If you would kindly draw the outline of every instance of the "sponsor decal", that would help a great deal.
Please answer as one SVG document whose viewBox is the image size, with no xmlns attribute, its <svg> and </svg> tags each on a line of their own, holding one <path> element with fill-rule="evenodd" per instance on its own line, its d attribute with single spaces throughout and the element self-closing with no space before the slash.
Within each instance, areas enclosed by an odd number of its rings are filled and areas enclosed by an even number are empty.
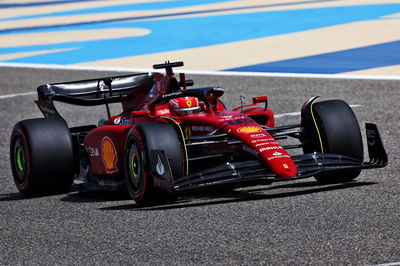
<svg viewBox="0 0 400 266">
<path fill-rule="evenodd" d="M 282 149 L 282 147 L 278 146 L 273 146 L 269 147 L 261 148 L 259 151 L 261 152 L 271 150 L 275 150 Z"/>
<path fill-rule="evenodd" d="M 224 121 L 231 120 L 233 119 L 233 115 L 227 115 L 225 116 L 221 116 L 219 119 Z"/>
<path fill-rule="evenodd" d="M 192 130 L 195 131 L 213 131 L 213 127 L 207 126 L 192 126 Z"/>
<path fill-rule="evenodd" d="M 190 138 L 192 135 L 191 129 L 188 127 L 186 127 L 184 131 L 185 132 L 185 136 L 186 138 Z"/>
<path fill-rule="evenodd" d="M 178 92 L 167 93 L 169 94 L 164 94 L 162 97 L 164 98 L 171 97 L 179 95 L 183 94 L 182 93 L 181 91 L 176 91 Z"/>
<path fill-rule="evenodd" d="M 269 161 L 276 159 L 285 158 L 290 158 L 290 156 L 288 155 L 279 155 L 281 156 L 276 156 L 266 159 Z"/>
<path fill-rule="evenodd" d="M 113 122 L 116 126 L 117 125 L 121 123 L 121 118 L 119 117 L 113 120 L 115 121 Z"/>
<path fill-rule="evenodd" d="M 256 147 L 261 146 L 271 145 L 275 145 L 275 146 L 279 145 L 279 143 L 275 141 L 270 142 L 272 141 L 269 141 L 261 143 L 255 145 Z"/>
<path fill-rule="evenodd" d="M 255 147 L 264 146 L 270 145 L 270 143 L 266 142 L 264 143 L 260 143 L 255 145 Z"/>
<path fill-rule="evenodd" d="M 87 146 L 86 149 L 89 155 L 89 156 L 94 157 L 95 157 L 99 156 L 99 152 L 98 148 L 94 148 Z"/>
<path fill-rule="evenodd" d="M 112 141 L 109 137 L 104 137 L 102 140 L 101 146 L 101 150 L 102 160 L 105 167 L 106 172 L 109 173 L 113 173 L 118 171 L 116 164 L 117 160 L 118 160 L 115 146 Z"/>
<path fill-rule="evenodd" d="M 170 113 L 168 109 L 159 109 L 161 110 L 157 110 L 158 115 L 165 115 Z"/>
<path fill-rule="evenodd" d="M 255 126 L 246 126 L 244 127 L 239 128 L 238 127 L 237 132 L 242 133 L 248 134 L 250 133 L 254 133 L 262 131 L 262 128 Z"/>
<path fill-rule="evenodd" d="M 258 139 L 250 141 L 253 143 L 262 142 L 270 143 L 273 144 L 271 143 L 279 144 L 275 141 L 271 142 L 271 139 Z"/>
<path fill-rule="evenodd" d="M 156 170 L 157 174 L 159 174 L 161 176 L 165 173 L 165 169 L 163 164 L 159 156 L 158 157 L 156 166 Z"/>
<path fill-rule="evenodd" d="M 278 156 L 283 154 L 279 152 L 275 152 L 274 151 L 273 156 Z"/>
<path fill-rule="evenodd" d="M 269 137 L 265 134 L 261 133 L 259 134 L 255 134 L 249 136 L 252 138 L 256 138 Z"/>
</svg>

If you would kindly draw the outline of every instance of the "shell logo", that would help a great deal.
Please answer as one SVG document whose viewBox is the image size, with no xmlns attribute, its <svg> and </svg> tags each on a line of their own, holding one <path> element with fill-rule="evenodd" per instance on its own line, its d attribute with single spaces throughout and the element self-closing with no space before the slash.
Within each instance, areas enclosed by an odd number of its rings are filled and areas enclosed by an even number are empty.
<svg viewBox="0 0 400 266">
<path fill-rule="evenodd" d="M 236 130 L 238 131 L 236 132 L 248 134 L 249 133 L 254 133 L 259 132 L 263 129 L 262 128 L 255 126 L 245 126 L 247 127 L 242 127 Z"/>
<path fill-rule="evenodd" d="M 105 169 L 107 173 L 113 173 L 118 171 L 117 166 L 116 168 L 116 163 L 118 159 L 117 156 L 116 149 L 112 141 L 109 137 L 104 137 L 102 141 L 101 147 L 101 151 L 102 159 Z"/>
</svg>

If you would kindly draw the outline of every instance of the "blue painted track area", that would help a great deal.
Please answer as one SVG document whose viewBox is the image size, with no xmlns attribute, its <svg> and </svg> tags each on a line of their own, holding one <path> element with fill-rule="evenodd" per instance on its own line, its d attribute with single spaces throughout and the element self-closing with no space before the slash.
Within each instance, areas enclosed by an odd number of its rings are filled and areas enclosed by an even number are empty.
<svg viewBox="0 0 400 266">
<path fill-rule="evenodd" d="M 231 69 L 228 70 L 232 71 L 261 72 L 295 73 L 310 73 L 337 74 L 341 73 L 374 68 L 390 66 L 400 64 L 400 41 L 395 41 L 393 42 L 353 49 L 330 53 L 275 62 L 254 65 Z"/>
<path fill-rule="evenodd" d="M 9 1 L 0 5 L 0 61 L 13 63 L 110 66 L 118 67 L 128 62 L 134 68 L 148 67 L 155 63 L 146 60 L 161 60 L 175 59 L 197 61 L 196 68 L 200 70 L 221 70 L 257 72 L 310 73 L 337 74 L 376 69 L 388 68 L 391 75 L 400 75 L 396 70 L 400 62 L 400 31 L 378 37 L 381 28 L 388 29 L 387 24 L 400 28 L 400 3 L 379 1 L 360 1 L 356 4 L 343 5 L 338 1 L 284 1 L 267 3 L 263 1 L 195 0 L 150 1 L 64 1 L 33 2 Z M 326 48 L 323 41 L 327 36 L 337 41 L 339 45 Z M 214 65 L 204 61 L 204 55 L 208 55 L 208 60 L 212 60 L 214 53 L 219 55 Z M 296 39 L 301 40 L 301 44 L 290 47 L 288 40 Z M 12 43 L 12 38 L 23 38 L 27 35 L 26 42 Z M 268 49 L 269 43 L 274 43 L 273 49 Z M 129 32 L 140 29 L 140 34 Z M 39 36 L 40 41 L 31 36 Z M 116 31 L 125 33 L 115 35 Z M 224 51 L 222 55 L 217 49 Z M 338 34 L 338 39 L 332 34 Z"/>
</svg>

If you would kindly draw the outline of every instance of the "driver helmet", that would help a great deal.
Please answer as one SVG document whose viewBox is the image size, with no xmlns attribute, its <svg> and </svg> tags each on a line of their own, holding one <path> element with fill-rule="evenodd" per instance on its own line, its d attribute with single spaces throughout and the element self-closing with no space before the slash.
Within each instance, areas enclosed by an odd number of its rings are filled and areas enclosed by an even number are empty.
<svg viewBox="0 0 400 266">
<path fill-rule="evenodd" d="M 198 99 L 195 97 L 183 97 L 179 98 L 173 99 L 169 101 L 171 112 L 174 115 L 184 116 L 185 115 L 190 115 L 195 114 L 200 112 L 200 108 Z"/>
</svg>

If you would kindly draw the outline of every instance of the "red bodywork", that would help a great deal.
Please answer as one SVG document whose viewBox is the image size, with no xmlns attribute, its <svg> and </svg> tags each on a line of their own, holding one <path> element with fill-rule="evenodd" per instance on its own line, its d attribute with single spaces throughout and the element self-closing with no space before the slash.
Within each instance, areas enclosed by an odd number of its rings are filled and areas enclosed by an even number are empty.
<svg viewBox="0 0 400 266">
<path fill-rule="evenodd" d="M 173 74 L 167 75 L 155 74 L 155 84 L 150 93 L 137 89 L 132 91 L 122 102 L 123 112 L 119 115 L 110 117 L 105 124 L 90 131 L 84 139 L 84 145 L 90 157 L 90 164 L 92 172 L 99 176 L 124 176 L 124 157 L 125 141 L 130 129 L 137 124 L 152 121 L 168 123 L 172 120 L 179 124 L 185 137 L 206 135 L 212 131 L 219 129 L 233 138 L 243 141 L 243 151 L 263 162 L 273 172 L 281 177 L 294 177 L 297 173 L 297 169 L 291 158 L 278 142 L 260 126 L 275 127 L 274 114 L 267 106 L 267 96 L 253 97 L 253 104 L 239 107 L 229 111 L 217 100 L 224 92 L 217 89 L 207 97 L 210 107 L 200 101 L 201 113 L 184 116 L 173 116 L 170 111 L 169 103 L 153 104 L 152 102 L 157 96 L 168 93 L 171 87 L 178 87 L 178 90 L 186 90 L 186 82 L 182 73 L 180 76 L 182 81 L 179 85 Z M 264 103 L 265 107 L 256 107 L 260 103 Z"/>
</svg>

